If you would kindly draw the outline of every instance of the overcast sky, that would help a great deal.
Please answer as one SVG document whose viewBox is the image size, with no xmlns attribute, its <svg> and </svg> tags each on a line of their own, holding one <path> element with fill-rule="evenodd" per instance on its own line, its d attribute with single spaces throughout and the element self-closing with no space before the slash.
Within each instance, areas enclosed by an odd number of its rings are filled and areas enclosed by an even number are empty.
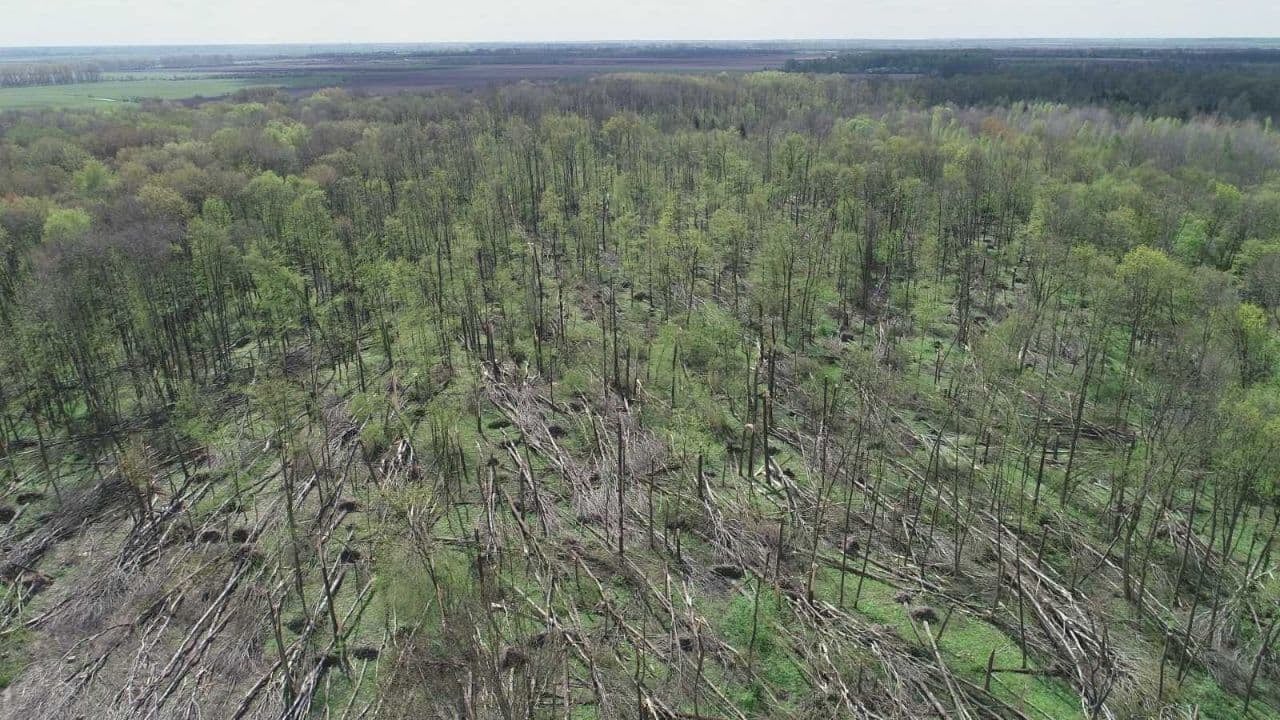
<svg viewBox="0 0 1280 720">
<path fill-rule="evenodd" d="M 1255 37 L 1280 35 L 1280 0 L 841 0 L 272 0 L 0 0 L 0 45 L 20 45 L 500 41 L 808 39 L 839 38 L 1174 37 Z"/>
</svg>

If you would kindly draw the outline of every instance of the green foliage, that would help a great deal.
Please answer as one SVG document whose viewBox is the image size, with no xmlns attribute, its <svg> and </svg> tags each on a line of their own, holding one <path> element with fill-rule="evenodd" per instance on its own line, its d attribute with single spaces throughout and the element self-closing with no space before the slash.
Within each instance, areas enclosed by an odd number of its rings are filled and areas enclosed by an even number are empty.
<svg viewBox="0 0 1280 720">
<path fill-rule="evenodd" d="M 1217 463 L 1226 476 L 1245 485 L 1262 497 L 1278 501 L 1275 469 L 1280 461 L 1280 389 L 1272 385 L 1258 385 L 1224 399 L 1222 410 L 1226 423 L 1221 436 Z"/>
<path fill-rule="evenodd" d="M 1191 215 L 1184 218 L 1173 244 L 1174 254 L 1188 265 L 1195 265 L 1204 260 L 1209 250 L 1210 239 L 1208 233 L 1209 224 L 1207 219 Z"/>
<path fill-rule="evenodd" d="M 146 212 L 151 216 L 158 219 L 183 220 L 192 215 L 192 209 L 183 197 L 175 189 L 159 185 L 149 184 L 139 189 L 138 198 Z"/>
<path fill-rule="evenodd" d="M 73 185 L 78 194 L 87 198 L 96 198 L 107 194 L 112 190 L 116 180 L 112 171 L 97 159 L 90 159 L 73 175 Z"/>
<path fill-rule="evenodd" d="M 70 242 L 82 239 L 88 234 L 91 223 L 91 219 L 88 213 L 78 208 L 68 208 L 52 210 L 44 222 L 42 233 L 43 240 L 49 243 Z"/>
<path fill-rule="evenodd" d="M 1248 383 L 1269 377 L 1273 374 L 1275 363 L 1275 340 L 1271 334 L 1268 320 L 1261 307 L 1245 302 L 1237 306 L 1235 322 L 1230 326 L 1240 359 L 1242 382 Z"/>
</svg>

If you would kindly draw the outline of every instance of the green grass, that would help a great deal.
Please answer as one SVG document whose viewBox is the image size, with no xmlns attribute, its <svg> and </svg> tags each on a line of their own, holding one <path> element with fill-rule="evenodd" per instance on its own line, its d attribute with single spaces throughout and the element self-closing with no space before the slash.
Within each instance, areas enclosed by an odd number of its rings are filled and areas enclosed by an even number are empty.
<svg viewBox="0 0 1280 720">
<path fill-rule="evenodd" d="M 7 688 L 13 680 L 24 668 L 28 658 L 26 644 L 31 637 L 28 631 L 19 629 L 0 636 L 0 690 Z"/>
<path fill-rule="evenodd" d="M 135 79 L 102 81 L 102 82 L 0 89 L 0 110 L 9 110 L 47 107 L 54 108 L 82 108 L 105 107 L 147 99 L 165 99 L 172 100 L 199 97 L 220 97 L 253 84 L 244 80 L 195 76 L 183 77 L 172 76 L 168 77 L 143 76 Z"/>
<path fill-rule="evenodd" d="M 983 684 L 987 659 L 993 650 L 995 655 L 992 691 L 1000 699 L 1020 709 L 1034 708 L 1033 716 L 1060 718 L 1082 717 L 1074 692 L 1059 678 L 997 671 L 1021 666 L 1021 652 L 1016 641 L 989 623 L 958 611 L 948 621 L 938 645 L 950 671 L 977 685 Z M 897 589 L 875 580 L 864 579 L 856 611 L 872 620 L 895 628 L 902 638 L 925 645 L 907 614 L 907 610 L 894 599 Z M 834 604 L 838 601 L 839 572 L 825 570 L 820 576 L 818 587 L 820 595 Z M 858 578 L 846 577 L 845 607 L 853 611 L 853 597 L 857 594 Z"/>
<path fill-rule="evenodd" d="M 725 636 L 739 652 L 751 659 L 759 681 L 767 684 L 783 703 L 802 696 L 809 688 L 786 647 L 778 641 L 776 630 L 781 602 L 773 591 L 766 588 L 760 592 L 758 607 L 753 593 L 740 595 L 731 600 L 723 615 L 723 629 Z M 732 696 L 742 710 L 749 713 L 768 711 L 766 688 L 754 682 L 751 687 L 737 687 L 732 689 Z"/>
<path fill-rule="evenodd" d="M 1229 694 L 1209 676 L 1195 672 L 1176 694 L 1176 700 L 1181 707 L 1194 708 L 1198 717 L 1214 720 L 1232 720 L 1243 717 L 1243 702 L 1242 698 Z M 1256 697 L 1250 706 L 1248 717 L 1257 720 L 1273 720 L 1280 718 L 1275 709 Z"/>
</svg>

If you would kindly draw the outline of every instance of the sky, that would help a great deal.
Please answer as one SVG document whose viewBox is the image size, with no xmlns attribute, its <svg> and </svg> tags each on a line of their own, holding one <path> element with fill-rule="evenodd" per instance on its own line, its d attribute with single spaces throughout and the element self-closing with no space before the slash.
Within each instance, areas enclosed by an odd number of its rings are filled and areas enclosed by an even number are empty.
<svg viewBox="0 0 1280 720">
<path fill-rule="evenodd" d="M 476 42 L 673 40 L 858 39 L 1184 37 L 1280 37 L 1280 0 L 799 0 L 93 0 L 0 0 L 0 46 L 262 43 Z"/>
</svg>

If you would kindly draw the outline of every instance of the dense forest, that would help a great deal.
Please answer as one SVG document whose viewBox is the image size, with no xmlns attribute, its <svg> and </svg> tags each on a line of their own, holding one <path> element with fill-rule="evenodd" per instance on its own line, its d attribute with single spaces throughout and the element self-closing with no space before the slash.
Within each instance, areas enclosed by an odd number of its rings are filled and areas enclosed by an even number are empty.
<svg viewBox="0 0 1280 720">
<path fill-rule="evenodd" d="M 1235 119 L 1280 120 L 1280 51 L 1268 48 L 1234 49 L 1175 49 L 1115 47 L 1050 49 L 1015 48 L 934 49 L 862 51 L 786 61 L 786 69 L 793 72 L 848 73 L 869 77 L 878 85 L 891 85 L 925 105 L 956 103 L 964 106 L 1002 104 L 1022 101 L 1093 105 L 1152 116 L 1188 119 L 1204 115 L 1218 115 Z"/>
<path fill-rule="evenodd" d="M 633 76 L 393 97 L 249 90 L 224 101 L 0 115 L 0 716 L 19 718 L 966 718 L 1280 718 L 1280 583 L 1276 545 L 1280 514 L 1280 137 L 1257 122 L 1145 117 L 1112 109 L 975 97 L 971 105 L 923 105 L 862 79 L 777 72 L 715 77 Z"/>
</svg>

